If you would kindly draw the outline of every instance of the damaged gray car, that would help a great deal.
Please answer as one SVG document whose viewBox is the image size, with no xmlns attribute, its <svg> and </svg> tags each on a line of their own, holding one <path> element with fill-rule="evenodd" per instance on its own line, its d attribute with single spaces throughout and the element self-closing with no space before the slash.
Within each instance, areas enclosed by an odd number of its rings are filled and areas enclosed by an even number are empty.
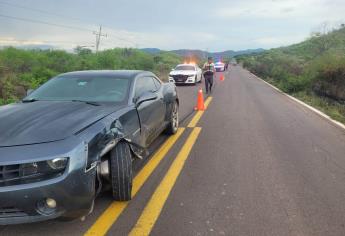
<svg viewBox="0 0 345 236">
<path fill-rule="evenodd" d="M 110 186 L 114 200 L 127 201 L 131 199 L 133 171 L 133 161 L 137 158 L 145 158 L 150 144 L 164 131 L 169 134 L 176 133 L 179 123 L 178 110 L 179 102 L 175 85 L 161 82 L 153 73 L 142 71 L 83 71 L 63 74 L 53 78 L 26 97 L 22 102 L 0 107 L 0 225 L 26 223 L 58 218 L 73 219 L 85 216 L 92 211 L 95 198 L 104 186 Z"/>
</svg>

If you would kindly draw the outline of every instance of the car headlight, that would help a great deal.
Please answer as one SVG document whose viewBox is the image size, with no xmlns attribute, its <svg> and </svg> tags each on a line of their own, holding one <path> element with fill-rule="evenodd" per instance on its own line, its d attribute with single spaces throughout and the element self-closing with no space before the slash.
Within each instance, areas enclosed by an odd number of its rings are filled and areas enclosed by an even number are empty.
<svg viewBox="0 0 345 236">
<path fill-rule="evenodd" d="M 68 158 L 64 157 L 60 158 L 57 158 L 47 161 L 47 163 L 49 166 L 50 167 L 54 170 L 61 170 L 66 168 L 68 162 Z"/>
<path fill-rule="evenodd" d="M 54 178 L 63 175 L 68 165 L 69 158 L 65 157 L 56 158 L 45 161 L 40 161 L 28 163 L 0 166 L 0 187 L 4 186 L 8 186 L 22 184 L 32 183 L 46 180 Z"/>
<path fill-rule="evenodd" d="M 68 159 L 67 157 L 64 157 L 60 158 L 56 158 L 46 161 L 35 162 L 31 163 L 27 163 L 22 165 L 23 176 L 38 175 L 48 175 L 54 173 L 62 173 L 66 168 L 68 163 Z"/>
</svg>

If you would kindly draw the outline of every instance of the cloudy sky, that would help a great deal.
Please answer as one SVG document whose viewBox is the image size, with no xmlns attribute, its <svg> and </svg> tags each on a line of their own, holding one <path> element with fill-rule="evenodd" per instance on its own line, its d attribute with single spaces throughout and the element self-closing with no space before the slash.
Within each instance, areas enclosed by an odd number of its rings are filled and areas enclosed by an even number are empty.
<svg viewBox="0 0 345 236">
<path fill-rule="evenodd" d="M 272 48 L 299 42 L 308 37 L 312 31 L 317 29 L 322 23 L 326 22 L 330 25 L 336 25 L 345 22 L 345 0 L 220 0 L 216 1 L 196 0 L 0 0 L 0 45 L 11 44 L 19 45 L 26 44 L 49 44 L 68 49 L 77 45 L 90 46 L 95 45 L 95 37 L 92 32 L 97 29 L 98 25 L 103 25 L 103 30 L 108 36 L 102 39 L 101 48 L 126 47 L 154 47 L 168 50 L 181 48 L 209 50 L 209 51 L 236 50 L 255 48 Z"/>
</svg>

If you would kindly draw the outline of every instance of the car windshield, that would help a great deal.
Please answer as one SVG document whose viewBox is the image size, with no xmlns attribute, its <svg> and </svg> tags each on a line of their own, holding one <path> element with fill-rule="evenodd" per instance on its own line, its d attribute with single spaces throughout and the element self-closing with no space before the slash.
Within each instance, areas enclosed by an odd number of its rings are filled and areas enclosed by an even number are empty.
<svg viewBox="0 0 345 236">
<path fill-rule="evenodd" d="M 181 66 L 176 66 L 175 70 L 186 70 L 190 71 L 190 70 L 194 71 L 195 69 L 195 67 L 190 65 L 179 65 Z"/>
<path fill-rule="evenodd" d="M 110 102 L 121 103 L 125 102 L 128 96 L 129 84 L 129 79 L 118 78 L 110 76 L 87 76 L 60 76 L 52 79 L 40 87 L 27 97 L 24 100 L 64 101 L 74 101 L 97 102 Z"/>
</svg>

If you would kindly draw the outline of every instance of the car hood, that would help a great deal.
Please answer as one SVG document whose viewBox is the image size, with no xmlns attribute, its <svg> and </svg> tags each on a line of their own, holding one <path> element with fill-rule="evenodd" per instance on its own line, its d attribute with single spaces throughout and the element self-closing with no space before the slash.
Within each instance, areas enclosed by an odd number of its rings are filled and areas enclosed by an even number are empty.
<svg viewBox="0 0 345 236">
<path fill-rule="evenodd" d="M 75 134 L 79 131 L 89 126 L 115 111 L 121 109 L 121 106 L 95 106 L 81 102 L 59 102 L 37 101 L 30 103 L 19 103 L 0 107 L 0 147 L 4 147 L 26 145 L 50 142 L 62 140 Z"/>
<path fill-rule="evenodd" d="M 195 71 L 181 70 L 177 70 L 170 72 L 171 77 L 173 75 L 188 75 L 193 76 L 191 75 L 196 75 L 196 72 Z"/>
</svg>

